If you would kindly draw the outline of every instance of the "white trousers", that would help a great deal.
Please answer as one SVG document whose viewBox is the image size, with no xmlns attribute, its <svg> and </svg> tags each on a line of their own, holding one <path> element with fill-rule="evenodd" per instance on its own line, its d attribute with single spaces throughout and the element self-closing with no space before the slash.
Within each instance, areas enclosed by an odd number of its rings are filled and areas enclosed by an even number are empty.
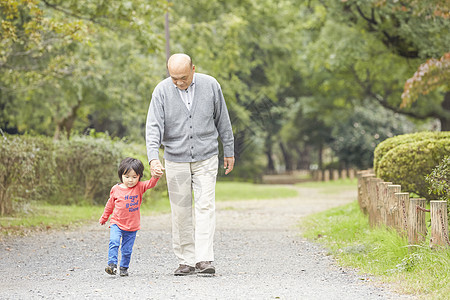
<svg viewBox="0 0 450 300">
<path fill-rule="evenodd" d="M 179 163 L 165 160 L 165 166 L 168 190 L 172 214 L 172 239 L 174 252 L 178 259 L 179 264 L 184 264 L 195 267 L 195 263 L 202 261 L 214 261 L 213 244 L 215 229 L 215 187 L 218 169 L 218 155 L 203 161 L 188 163 Z M 194 197 L 194 210 L 192 209 L 193 205 L 193 199 L 192 194 Z"/>
</svg>

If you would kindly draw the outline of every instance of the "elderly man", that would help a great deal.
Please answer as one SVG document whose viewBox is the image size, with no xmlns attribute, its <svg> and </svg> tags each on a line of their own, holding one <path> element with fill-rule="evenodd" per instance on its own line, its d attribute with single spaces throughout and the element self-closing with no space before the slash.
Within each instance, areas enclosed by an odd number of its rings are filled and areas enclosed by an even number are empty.
<svg viewBox="0 0 450 300">
<path fill-rule="evenodd" d="M 202 274 L 215 274 L 215 267 L 211 264 L 214 260 L 213 243 L 215 228 L 215 187 L 218 168 L 218 137 L 220 137 L 223 146 L 225 175 L 232 171 L 234 164 L 234 137 L 225 101 L 219 83 L 211 76 L 195 72 L 195 67 L 187 54 L 173 54 L 166 63 L 170 76 L 162 81 L 155 87 L 148 112 L 146 128 L 146 140 L 148 159 L 153 177 L 160 176 L 165 170 L 172 214 L 172 239 L 174 252 L 178 259 L 179 267 L 175 270 L 174 275 L 181 276 L 197 273 Z M 159 146 L 164 145 L 165 168 L 164 168 L 159 160 Z M 194 195 L 195 211 L 192 214 L 192 191 Z"/>
</svg>

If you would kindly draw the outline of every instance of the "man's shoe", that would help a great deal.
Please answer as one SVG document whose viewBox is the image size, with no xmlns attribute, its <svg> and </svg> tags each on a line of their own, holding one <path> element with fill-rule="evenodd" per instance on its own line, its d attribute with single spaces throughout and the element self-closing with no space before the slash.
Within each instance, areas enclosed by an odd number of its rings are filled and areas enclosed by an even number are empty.
<svg viewBox="0 0 450 300">
<path fill-rule="evenodd" d="M 126 276 L 130 275 L 128 273 L 128 268 L 124 267 L 120 267 L 120 276 Z"/>
<path fill-rule="evenodd" d="M 212 266 L 210 261 L 201 261 L 196 264 L 197 274 L 201 274 L 210 275 L 215 274 L 215 270 L 214 266 Z"/>
<path fill-rule="evenodd" d="M 105 269 L 106 273 L 107 273 L 111 275 L 116 275 L 117 267 L 117 265 L 112 263 L 110 263 Z"/>
<path fill-rule="evenodd" d="M 178 268 L 175 270 L 174 275 L 177 276 L 183 276 L 193 274 L 195 273 L 195 268 L 187 265 L 181 264 L 180 264 Z"/>
</svg>

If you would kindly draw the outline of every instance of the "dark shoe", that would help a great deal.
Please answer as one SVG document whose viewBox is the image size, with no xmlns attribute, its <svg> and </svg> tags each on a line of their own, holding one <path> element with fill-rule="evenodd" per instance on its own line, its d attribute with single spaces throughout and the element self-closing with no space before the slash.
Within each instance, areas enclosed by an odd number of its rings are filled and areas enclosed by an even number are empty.
<svg viewBox="0 0 450 300">
<path fill-rule="evenodd" d="M 120 276 L 126 276 L 130 275 L 128 273 L 128 268 L 124 267 L 120 267 Z"/>
<path fill-rule="evenodd" d="M 117 265 L 112 263 L 110 263 L 105 269 L 106 273 L 107 273 L 111 275 L 116 275 L 117 267 Z"/>
<path fill-rule="evenodd" d="M 195 268 L 187 265 L 181 264 L 180 264 L 178 268 L 175 270 L 174 275 L 177 276 L 183 276 L 193 274 L 195 273 Z"/>
<path fill-rule="evenodd" d="M 197 273 L 200 274 L 215 274 L 215 267 L 211 265 L 211 262 L 207 261 L 201 261 L 196 264 Z"/>
</svg>

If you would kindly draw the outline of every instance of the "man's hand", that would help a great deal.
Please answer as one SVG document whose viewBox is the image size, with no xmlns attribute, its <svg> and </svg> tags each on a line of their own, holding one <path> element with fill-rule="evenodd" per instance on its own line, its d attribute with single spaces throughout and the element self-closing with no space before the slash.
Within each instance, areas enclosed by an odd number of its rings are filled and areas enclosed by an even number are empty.
<svg viewBox="0 0 450 300">
<path fill-rule="evenodd" d="M 234 156 L 232 157 L 224 157 L 224 164 L 225 174 L 226 175 L 232 171 L 234 166 L 235 159 Z"/>
<path fill-rule="evenodd" d="M 150 162 L 150 168 L 152 177 L 156 178 L 160 178 L 163 174 L 164 169 L 160 161 L 155 159 Z"/>
</svg>

